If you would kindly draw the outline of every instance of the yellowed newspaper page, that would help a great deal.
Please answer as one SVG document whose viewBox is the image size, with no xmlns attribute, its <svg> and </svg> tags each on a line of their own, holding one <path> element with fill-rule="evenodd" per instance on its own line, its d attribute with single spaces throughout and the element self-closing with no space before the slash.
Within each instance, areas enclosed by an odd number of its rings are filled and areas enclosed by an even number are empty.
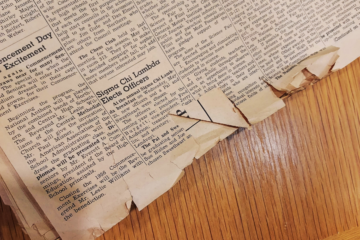
<svg viewBox="0 0 360 240">
<path fill-rule="evenodd" d="M 185 167 L 239 127 L 248 127 L 266 118 L 284 106 L 283 101 L 276 96 L 268 84 L 285 86 L 283 90 L 290 91 L 305 84 L 308 79 L 304 72 L 309 70 L 321 75 L 344 55 L 339 44 L 329 41 L 336 48 L 330 50 L 300 1 L 200 1 L 87 1 L 70 0 L 54 1 L 30 0 L 4 0 L 1 13 L 0 48 L 0 143 L 11 164 L 63 240 L 72 239 L 94 239 L 127 216 L 132 200 L 140 210 L 172 187 L 183 175 Z M 304 59 L 316 55 L 311 61 L 312 67 L 302 68 L 284 81 L 283 75 L 290 71 Z M 213 98 L 220 99 L 224 108 L 220 110 Z M 180 114 L 186 110 L 195 115 L 186 118 Z M 350 40 L 359 32 L 354 29 L 354 34 L 348 35 Z M 194 124 L 202 120 L 195 128 L 184 127 Z"/>
</svg>

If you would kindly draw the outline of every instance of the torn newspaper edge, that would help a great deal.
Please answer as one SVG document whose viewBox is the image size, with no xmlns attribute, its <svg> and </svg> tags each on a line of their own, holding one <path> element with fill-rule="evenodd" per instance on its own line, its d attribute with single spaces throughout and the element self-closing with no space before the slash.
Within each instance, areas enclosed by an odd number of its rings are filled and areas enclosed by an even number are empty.
<svg viewBox="0 0 360 240">
<path fill-rule="evenodd" d="M 268 88 L 260 94 L 261 98 L 253 100 L 250 105 L 246 102 L 242 104 L 237 108 L 225 95 L 220 89 L 216 88 L 206 93 L 196 101 L 194 101 L 188 105 L 170 111 L 170 115 L 173 121 L 182 128 L 186 129 L 189 134 L 188 139 L 183 143 L 174 144 L 174 149 L 170 149 L 166 161 L 142 170 L 137 173 L 123 179 L 127 186 L 129 194 L 121 199 L 122 205 L 117 201 L 111 204 L 107 203 L 101 203 L 104 210 L 103 216 L 99 216 L 95 219 L 89 219 L 86 215 L 82 224 L 72 226 L 65 224 L 58 234 L 66 239 L 91 239 L 99 236 L 112 227 L 128 215 L 132 200 L 140 211 L 161 195 L 175 185 L 184 174 L 183 169 L 192 163 L 194 157 L 199 158 L 217 144 L 217 143 L 233 133 L 239 128 L 249 128 L 250 125 L 242 114 L 244 114 L 250 123 L 255 123 L 266 118 L 281 108 L 285 106 L 282 100 L 280 99 Z M 52 240 L 57 237 L 56 232 L 46 231 L 41 224 L 31 224 L 31 228 L 24 228 L 32 238 L 36 239 L 40 236 L 44 239 Z M 106 219 L 106 221 L 99 223 L 99 219 Z M 20 209 L 15 211 L 21 214 Z M 33 231 L 35 227 L 37 236 Z M 6 177 L 6 173 L 2 172 Z"/>
<path fill-rule="evenodd" d="M 166 159 L 159 164 L 155 164 L 128 177 L 126 175 L 124 179 L 128 186 L 135 204 L 139 210 L 141 210 L 177 183 L 184 174 L 183 169 L 191 164 L 194 158 L 199 158 L 219 142 L 234 132 L 239 128 L 249 128 L 250 126 L 240 112 L 218 87 L 201 96 L 198 100 L 187 105 L 170 110 L 170 116 L 177 126 L 186 130 L 187 136 L 185 141 L 173 144 L 173 149 L 168 150 L 162 154 L 167 154 Z"/>
<path fill-rule="evenodd" d="M 89 217 L 89 213 L 85 213 L 82 220 L 75 224 L 56 224 L 59 235 L 65 239 L 91 239 L 99 236 L 112 227 L 128 215 L 132 200 L 140 211 L 161 195 L 175 185 L 184 174 L 183 168 L 191 164 L 194 158 L 199 158 L 219 142 L 234 132 L 239 128 L 249 128 L 250 126 L 240 111 L 225 95 L 220 89 L 214 89 L 180 110 L 188 115 L 179 117 L 178 109 L 173 111 L 171 118 L 183 128 L 186 127 L 189 134 L 186 141 L 173 144 L 173 148 L 168 150 L 166 159 L 160 163 L 155 163 L 149 167 L 129 176 L 123 177 L 123 182 L 126 186 L 126 189 L 119 189 L 118 193 L 112 193 L 117 200 L 111 203 L 105 202 L 98 200 L 102 207 L 102 216 L 96 215 L 96 219 Z M 46 221 L 45 216 L 36 212 L 38 207 L 33 205 L 33 202 L 29 198 L 25 198 L 21 195 L 26 195 L 26 187 L 21 187 L 20 178 L 11 173 L 16 171 L 10 169 L 12 166 L 4 154 L 1 163 L 3 167 L 0 173 L 6 179 L 5 183 L 9 186 L 9 195 L 11 195 L 10 191 L 14 192 L 16 201 L 12 201 L 16 207 L 15 211 L 20 217 L 19 222 L 23 222 L 25 231 L 30 235 L 32 239 L 42 239 L 51 240 L 56 239 L 58 235 Z M 274 112 L 274 108 L 270 111 L 263 111 L 264 117 Z M 273 94 L 269 95 L 274 97 L 274 102 L 284 103 Z M 258 106 L 263 107 L 263 103 Z"/>
<path fill-rule="evenodd" d="M 196 101 L 182 108 L 170 112 L 172 120 L 179 125 L 186 128 L 192 137 L 176 149 L 170 153 L 166 164 L 155 164 L 149 169 L 140 171 L 136 174 L 123 178 L 128 188 L 128 194 L 121 199 L 122 204 L 116 201 L 113 206 L 108 206 L 103 215 L 82 225 L 65 225 L 60 233 L 66 239 L 91 239 L 99 236 L 116 224 L 128 215 L 132 199 L 140 210 L 145 207 L 176 184 L 184 174 L 183 169 L 191 163 L 194 157 L 199 158 L 219 142 L 236 131 L 239 127 L 246 128 L 250 126 L 242 114 L 246 117 L 251 124 L 261 121 L 285 106 L 284 102 L 276 96 L 270 88 L 266 88 L 257 95 L 241 104 L 236 108 L 219 89 L 215 89 L 205 94 Z M 337 48 L 325 50 L 302 62 L 302 66 L 295 69 L 300 71 L 291 78 L 285 89 L 290 92 L 302 87 L 327 74 L 338 57 L 336 53 Z M 51 240 L 56 238 L 56 233 L 46 232 L 41 224 L 32 224 L 30 229 L 27 224 L 23 224 L 26 232 L 35 240 L 39 237 Z M 20 222 L 26 222 L 18 205 L 14 210 L 17 214 Z M 105 224 L 99 224 L 99 219 L 106 219 Z M 89 220 L 85 215 L 84 222 Z"/>
<path fill-rule="evenodd" d="M 198 159 L 202 156 L 219 142 L 233 133 L 240 128 L 250 128 L 250 124 L 255 124 L 265 119 L 286 105 L 279 97 L 281 93 L 280 91 L 278 95 L 268 88 L 260 94 L 256 95 L 251 101 L 245 102 L 236 107 L 233 104 L 219 88 L 215 88 L 202 96 L 197 100 L 185 106 L 174 108 L 169 113 L 173 122 L 185 129 L 191 136 L 188 140 L 169 154 L 167 164 L 154 165 L 150 168 L 124 179 L 128 185 L 135 204 L 140 211 L 177 183 L 184 173 L 183 169 L 187 166 L 191 164 L 194 157 Z M 312 84 L 328 75 L 339 57 L 338 52 L 339 49 L 335 47 L 329 47 L 303 61 L 296 66 L 279 81 L 276 84 L 270 83 L 270 85 L 281 91 L 292 93 L 304 89 L 307 85 Z"/>
<path fill-rule="evenodd" d="M 287 68 L 289 69 L 282 77 L 277 80 L 265 80 L 272 86 L 278 90 L 291 94 L 298 91 L 303 89 L 310 84 L 314 83 L 314 80 L 319 80 L 325 77 L 331 73 L 331 69 L 339 58 L 339 48 L 331 46 L 313 55 L 302 61 L 298 64 L 294 66 Z"/>
<path fill-rule="evenodd" d="M 188 131 L 189 135 L 185 142 L 179 142 L 174 144 L 172 149 L 167 150 L 167 154 L 166 159 L 159 164 L 155 163 L 149 167 L 129 176 L 125 176 L 124 180 L 135 204 L 140 211 L 161 195 L 166 192 L 179 181 L 184 174 L 183 169 L 192 163 L 194 157 L 199 158 L 219 142 L 234 132 L 239 128 L 249 128 L 250 126 L 242 115 L 238 108 L 236 108 L 220 89 L 214 89 L 201 97 L 196 101 L 182 108 L 180 114 L 179 109 L 172 110 L 170 114 L 175 123 Z"/>
<path fill-rule="evenodd" d="M 56 212 L 48 212 L 47 216 L 53 224 L 57 226 L 56 230 L 62 239 L 75 239 L 79 240 L 92 239 L 98 237 L 122 220 L 129 214 L 131 203 L 133 198 L 139 209 L 141 209 L 145 207 L 162 194 L 167 191 L 182 177 L 184 173 L 182 169 L 191 164 L 198 147 L 190 138 L 185 145 L 174 144 L 174 148 L 179 145 L 179 148 L 169 152 L 167 158 L 167 162 L 163 162 L 154 165 L 147 169 L 146 173 L 139 171 L 134 178 L 126 178 L 117 180 L 115 190 L 106 193 L 115 201 L 108 201 L 97 198 L 97 207 L 87 207 L 87 211 L 78 212 L 76 221 L 59 224 L 55 218 Z M 13 191 L 17 191 L 20 194 L 15 196 L 20 205 L 28 204 L 28 208 L 21 208 L 27 216 L 32 217 L 30 213 L 33 209 L 27 198 L 19 195 L 23 194 L 20 182 L 17 186 L 10 184 L 9 185 Z M 55 239 L 45 236 L 50 233 L 45 232 L 44 227 L 35 220 L 25 221 L 26 222 L 33 222 L 36 224 L 27 224 L 37 231 L 42 233 L 31 237 L 33 239 L 38 239 L 39 235 L 43 239 L 50 240 Z M 15 178 L 6 168 L 6 161 L 2 161 L 1 172 L 1 176 L 5 176 L 5 179 L 9 179 L 8 183 L 18 183 L 19 178 Z M 28 184 L 28 187 L 32 192 L 42 190 Z M 12 153 L 17 152 L 10 148 L 4 150 Z M 114 156 L 115 163 L 122 156 Z M 42 205 L 47 204 L 50 202 L 43 200 Z M 143 178 L 139 184 L 139 177 Z M 39 215 L 38 220 L 42 219 Z M 7 159 L 5 156 L 2 160 Z M 31 235 L 30 231 L 26 232 Z M 39 214 L 35 213 L 35 216 Z"/>
</svg>

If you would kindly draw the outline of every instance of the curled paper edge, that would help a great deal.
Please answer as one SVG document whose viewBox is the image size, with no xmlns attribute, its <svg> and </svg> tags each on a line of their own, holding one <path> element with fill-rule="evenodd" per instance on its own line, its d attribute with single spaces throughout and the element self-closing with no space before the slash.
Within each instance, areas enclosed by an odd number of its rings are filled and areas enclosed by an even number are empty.
<svg viewBox="0 0 360 240">
<path fill-rule="evenodd" d="M 314 80 L 319 80 L 325 77 L 332 72 L 332 68 L 336 63 L 340 56 L 338 53 L 340 48 L 331 46 L 320 51 L 305 59 L 296 65 L 288 68 L 291 69 L 280 78 L 276 80 L 264 80 L 269 84 L 279 91 L 286 92 L 287 94 L 291 94 L 300 90 L 302 90 Z M 305 72 L 311 73 L 313 76 L 308 78 L 304 73 Z M 307 78 L 303 79 L 304 75 Z"/>
</svg>

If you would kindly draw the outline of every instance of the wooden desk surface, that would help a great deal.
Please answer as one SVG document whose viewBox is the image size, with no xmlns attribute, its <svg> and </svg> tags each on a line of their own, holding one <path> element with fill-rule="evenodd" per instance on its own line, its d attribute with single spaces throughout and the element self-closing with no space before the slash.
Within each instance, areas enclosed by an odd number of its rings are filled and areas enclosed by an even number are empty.
<svg viewBox="0 0 360 240">
<path fill-rule="evenodd" d="M 352 239 L 360 239 L 360 174 L 360 59 L 345 69 L 332 75 L 326 79 L 286 100 L 287 107 L 261 123 L 254 126 L 252 130 L 238 132 L 219 144 L 204 156 L 187 168 L 185 177 L 169 191 L 141 212 L 133 208 L 130 216 L 106 233 L 100 240 L 136 239 L 198 239 L 245 239 L 249 240 L 264 239 L 312 240 L 329 238 L 329 240 Z M 0 203 L 0 240 L 19 240 L 28 239 L 17 225 L 9 208 Z"/>
</svg>

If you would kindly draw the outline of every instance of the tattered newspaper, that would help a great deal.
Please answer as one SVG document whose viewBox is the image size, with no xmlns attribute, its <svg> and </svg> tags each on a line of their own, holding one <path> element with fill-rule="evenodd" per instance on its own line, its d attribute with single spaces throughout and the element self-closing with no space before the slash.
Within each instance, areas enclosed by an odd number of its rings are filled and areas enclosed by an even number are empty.
<svg viewBox="0 0 360 240">
<path fill-rule="evenodd" d="M 342 68 L 360 56 L 360 2 L 356 0 L 285 0 L 281 1 L 257 0 L 210 1 L 126 0 L 0 0 L 0 147 L 0 196 L 13 210 L 20 224 L 32 239 L 88 240 L 101 235 L 128 215 L 132 202 L 141 210 L 175 184 L 183 176 L 183 169 L 239 128 L 249 128 L 285 106 L 282 97 L 288 96 L 319 80 L 331 72 Z"/>
</svg>

